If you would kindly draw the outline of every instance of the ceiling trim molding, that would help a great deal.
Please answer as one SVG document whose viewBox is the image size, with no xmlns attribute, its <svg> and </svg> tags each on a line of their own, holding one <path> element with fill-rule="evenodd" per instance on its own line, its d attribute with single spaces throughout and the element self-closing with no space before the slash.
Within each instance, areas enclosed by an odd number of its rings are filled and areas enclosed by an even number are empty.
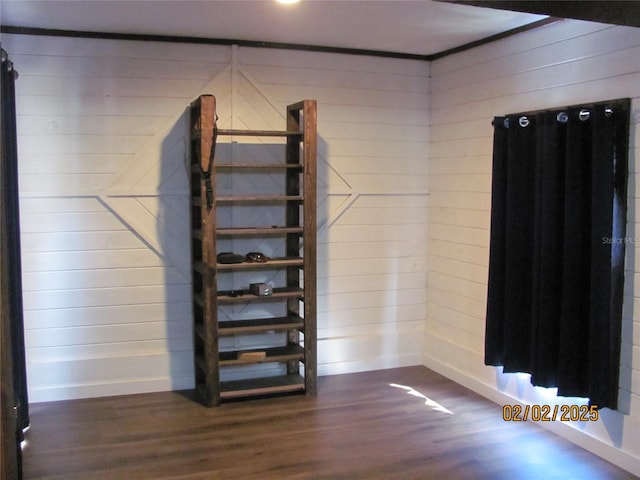
<svg viewBox="0 0 640 480">
<path fill-rule="evenodd" d="M 433 54 L 424 55 L 398 52 L 313 45 L 296 44 L 260 41 L 167 35 L 122 33 L 68 30 L 6 25 L 0 25 L 0 33 L 8 34 L 101 39 L 110 40 L 140 41 L 218 45 L 235 45 L 247 47 L 294 50 L 379 57 L 426 61 L 430 61 L 467 50 L 558 21 L 559 18 L 550 17 L 472 42 L 457 47 Z"/>
<path fill-rule="evenodd" d="M 457 53 L 464 51 L 502 39 L 530 30 L 563 20 L 563 18 L 552 17 L 548 17 L 529 24 L 487 37 L 483 39 L 458 46 L 435 54 L 429 55 L 429 60 L 435 60 Z"/>
<path fill-rule="evenodd" d="M 0 27 L 0 33 L 40 36 L 48 36 L 120 40 L 180 43 L 219 45 L 235 45 L 248 47 L 295 50 L 372 56 L 429 61 L 429 56 L 425 55 L 373 50 L 298 44 L 232 39 L 198 37 L 166 35 L 119 33 L 52 29 L 17 26 L 4 25 Z"/>
</svg>

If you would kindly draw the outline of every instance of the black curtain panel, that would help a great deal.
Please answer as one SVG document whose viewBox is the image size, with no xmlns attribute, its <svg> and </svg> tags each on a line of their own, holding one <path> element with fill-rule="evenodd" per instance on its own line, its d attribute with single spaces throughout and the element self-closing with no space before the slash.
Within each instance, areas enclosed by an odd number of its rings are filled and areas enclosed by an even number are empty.
<svg viewBox="0 0 640 480">
<path fill-rule="evenodd" d="M 6 52 L 2 49 L 1 88 L 1 151 L 2 171 L 1 220 L 5 236 L 1 253 L 5 258 L 6 272 L 3 271 L 3 288 L 8 288 L 8 310 L 13 366 L 13 382 L 20 440 L 22 430 L 29 425 L 27 383 L 24 341 L 20 232 L 18 186 L 18 161 L 16 123 L 15 84 L 16 73 Z"/>
<path fill-rule="evenodd" d="M 627 193 L 627 169 L 630 99 L 624 99 L 561 109 L 495 117 L 494 122 L 491 233 L 485 346 L 485 364 L 503 367 L 503 372 L 530 372 L 533 385 L 558 388 L 558 395 L 590 398 L 591 405 L 616 409 L 617 403 L 624 269 Z"/>
</svg>

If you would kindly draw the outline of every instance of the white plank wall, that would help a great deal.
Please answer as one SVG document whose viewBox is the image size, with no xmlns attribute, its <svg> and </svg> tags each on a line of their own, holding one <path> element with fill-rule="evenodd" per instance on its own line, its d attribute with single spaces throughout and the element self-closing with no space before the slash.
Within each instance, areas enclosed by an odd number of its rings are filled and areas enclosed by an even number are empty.
<svg viewBox="0 0 640 480">
<path fill-rule="evenodd" d="M 494 115 L 631 96 L 635 119 L 631 126 L 628 237 L 640 239 L 637 215 L 639 202 L 637 189 L 640 136 L 638 117 L 640 110 L 640 29 L 573 21 L 564 21 L 432 62 L 431 68 L 430 191 L 427 309 L 425 341 L 425 364 L 503 403 L 522 401 L 537 404 L 563 403 L 543 389 L 529 387 L 528 379 L 518 375 L 504 375 L 497 369 L 483 365 L 490 212 L 492 133 L 491 120 Z M 640 475 L 640 295 L 638 245 L 634 242 L 628 245 L 619 403 L 619 411 L 603 410 L 601 422 L 558 427 L 562 434 Z M 565 403 L 577 403 L 576 399 L 565 399 Z"/>
<path fill-rule="evenodd" d="M 417 364 L 422 361 L 426 296 L 428 113 L 429 66 L 426 62 L 235 47 L 3 35 L 2 42 L 20 74 L 17 92 L 25 314 L 29 391 L 32 402 L 186 388 L 193 386 L 190 314 L 185 108 L 201 93 L 216 94 L 221 124 L 238 128 L 283 128 L 285 105 L 306 98 L 318 99 L 319 137 L 318 219 L 319 233 L 319 373 L 326 374 Z"/>
</svg>

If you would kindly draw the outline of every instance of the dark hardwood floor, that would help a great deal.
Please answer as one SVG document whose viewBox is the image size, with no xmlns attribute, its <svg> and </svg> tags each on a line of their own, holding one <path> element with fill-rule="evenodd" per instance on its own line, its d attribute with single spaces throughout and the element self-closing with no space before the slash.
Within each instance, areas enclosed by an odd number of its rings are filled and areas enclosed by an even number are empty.
<svg viewBox="0 0 640 480">
<path fill-rule="evenodd" d="M 402 368 L 319 378 L 318 397 L 293 396 L 229 403 L 210 410 L 191 400 L 187 392 L 170 392 L 35 404 L 31 408 L 31 424 L 24 453 L 25 479 L 257 479 L 580 479 L 630 479 L 632 475 L 532 423 L 503 422 L 501 407 L 423 367 Z M 419 393 L 410 394 L 409 386 Z"/>
</svg>

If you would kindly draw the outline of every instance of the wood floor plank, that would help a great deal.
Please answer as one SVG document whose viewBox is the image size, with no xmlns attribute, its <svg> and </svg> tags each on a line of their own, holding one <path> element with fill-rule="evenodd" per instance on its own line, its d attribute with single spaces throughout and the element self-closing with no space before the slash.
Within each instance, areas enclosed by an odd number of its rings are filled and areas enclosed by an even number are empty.
<svg viewBox="0 0 640 480">
<path fill-rule="evenodd" d="M 634 476 L 532 423 L 503 422 L 502 408 L 422 366 L 320 377 L 318 397 L 298 395 L 228 403 L 209 409 L 192 400 L 190 392 L 170 392 L 35 404 L 31 406 L 31 427 L 27 434 L 28 443 L 24 451 L 24 479 L 119 479 L 404 479 L 630 479 Z"/>
</svg>

